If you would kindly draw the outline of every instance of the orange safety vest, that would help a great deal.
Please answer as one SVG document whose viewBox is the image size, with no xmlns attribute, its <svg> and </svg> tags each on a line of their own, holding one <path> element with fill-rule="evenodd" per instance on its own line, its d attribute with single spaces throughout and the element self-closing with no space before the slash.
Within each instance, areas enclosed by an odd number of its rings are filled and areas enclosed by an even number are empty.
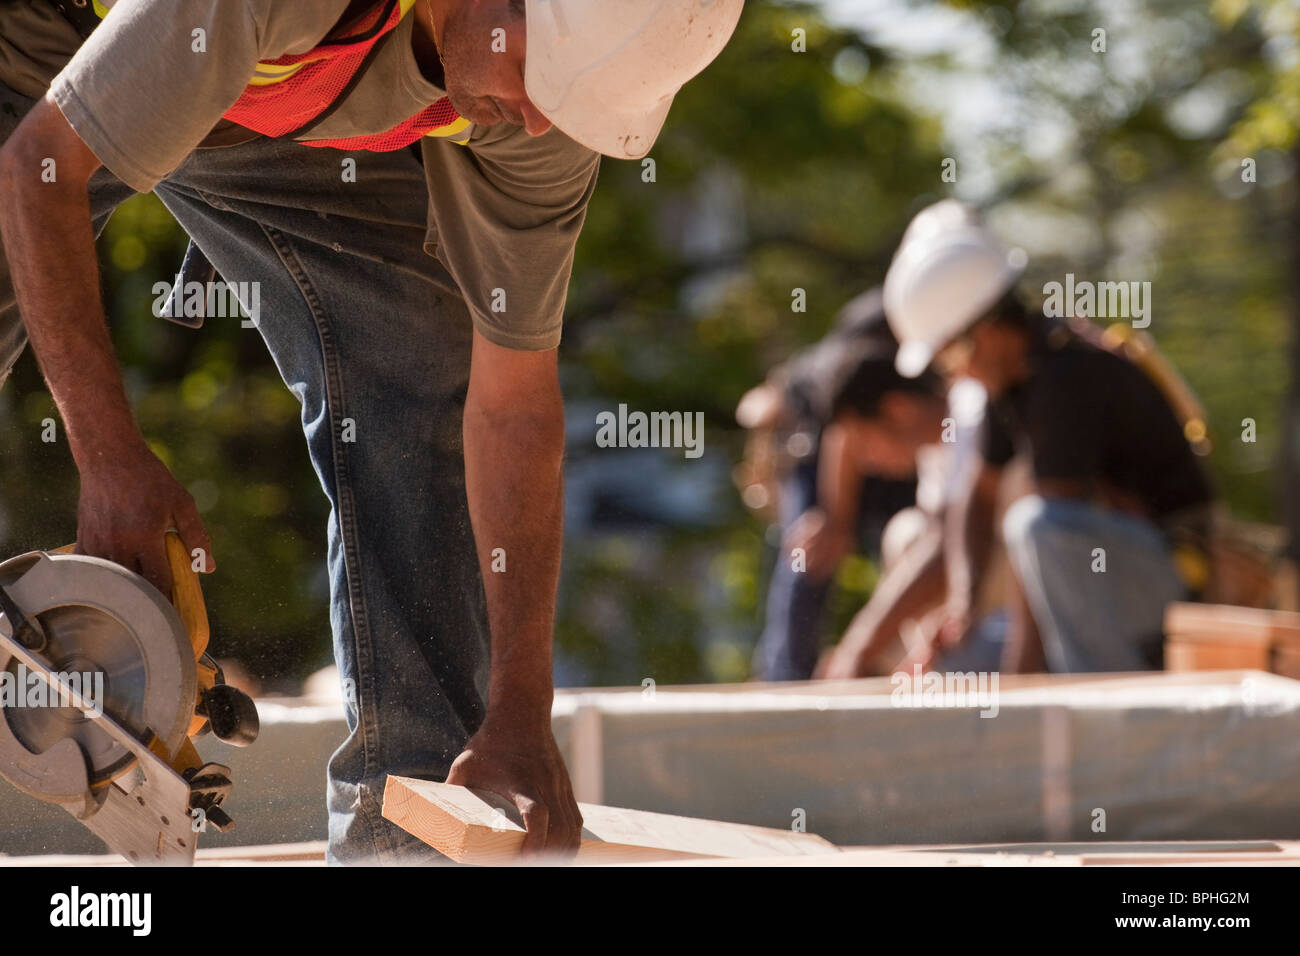
<svg viewBox="0 0 1300 956">
<path fill-rule="evenodd" d="M 251 80 L 235 104 L 223 115 L 223 119 L 269 137 L 302 136 L 329 116 L 352 90 L 392 32 L 415 5 L 416 0 L 379 0 L 371 10 L 342 30 L 328 34 L 313 50 L 259 63 Z M 384 132 L 340 139 L 303 141 L 303 145 L 351 150 L 390 151 L 403 148 L 427 136 L 446 138 L 463 146 L 469 139 L 471 121 L 459 116 L 446 96 Z M 92 9 L 101 19 L 112 11 L 96 1 Z"/>
</svg>

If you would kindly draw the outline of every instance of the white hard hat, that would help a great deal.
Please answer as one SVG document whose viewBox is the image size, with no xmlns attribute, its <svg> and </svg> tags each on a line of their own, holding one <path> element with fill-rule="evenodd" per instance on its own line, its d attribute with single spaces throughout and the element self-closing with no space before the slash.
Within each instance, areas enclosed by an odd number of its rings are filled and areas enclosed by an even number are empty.
<svg viewBox="0 0 1300 956">
<path fill-rule="evenodd" d="M 953 200 L 945 200 L 920 211 L 909 226 L 888 270 L 884 285 L 885 316 L 900 344 L 894 365 L 904 377 L 917 377 L 930 365 L 936 354 L 994 306 L 1015 284 L 1025 269 L 1026 259 L 1023 249 L 1004 250 L 992 235 L 979 224 L 973 210 Z"/>
<path fill-rule="evenodd" d="M 660 132 L 675 93 L 719 54 L 732 34 L 741 13 L 742 0 L 526 0 L 525 88 L 536 108 L 571 139 L 612 158 L 639 159 L 648 153 Z"/>
</svg>

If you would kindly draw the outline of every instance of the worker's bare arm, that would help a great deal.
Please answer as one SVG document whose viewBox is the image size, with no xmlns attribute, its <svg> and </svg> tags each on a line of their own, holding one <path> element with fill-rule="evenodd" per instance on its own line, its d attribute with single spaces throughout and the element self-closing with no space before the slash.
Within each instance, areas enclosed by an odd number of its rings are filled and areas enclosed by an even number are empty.
<svg viewBox="0 0 1300 956">
<path fill-rule="evenodd" d="M 994 526 L 998 495 L 1004 469 L 983 461 L 972 473 L 947 514 L 945 533 L 945 560 L 948 588 L 948 619 L 943 636 L 950 642 L 960 637 L 969 627 L 971 614 L 991 556 L 995 532 Z"/>
<path fill-rule="evenodd" d="M 581 819 L 566 770 L 551 732 L 552 680 L 552 642 L 562 541 L 564 418 L 558 379 L 556 350 L 520 351 L 497 346 L 475 332 L 463 430 L 468 504 L 484 584 L 491 638 L 491 667 L 487 716 L 451 769 L 448 782 L 494 790 L 516 803 L 527 827 L 525 850 L 574 851 L 580 841 Z"/>
<path fill-rule="evenodd" d="M 818 491 L 829 525 L 838 531 L 846 551 L 852 546 L 859 518 L 859 508 L 863 481 L 868 475 L 860 466 L 856 456 L 849 451 L 853 440 L 842 425 L 832 423 L 824 429 L 822 451 L 818 464 Z M 834 559 L 837 563 L 842 554 L 837 554 Z"/>
<path fill-rule="evenodd" d="M 48 96 L 35 105 L 0 150 L 0 228 L 18 302 L 33 350 L 64 422 L 70 448 L 82 477 L 78 517 L 78 546 L 83 552 L 109 558 L 140 572 L 168 594 L 171 582 L 163 536 L 169 526 L 176 526 L 188 547 L 211 555 L 211 546 L 191 499 L 148 448 L 133 419 L 111 343 L 100 295 L 88 185 L 100 162 L 77 135 Z"/>
<path fill-rule="evenodd" d="M 943 602 L 945 592 L 944 537 L 939 520 L 932 525 L 907 550 L 897 564 L 879 582 L 870 600 L 854 618 L 829 660 L 822 675 L 829 679 L 843 679 L 864 676 L 871 661 L 899 631 L 905 621 L 919 619 Z"/>
<path fill-rule="evenodd" d="M 0 223 L 22 313 L 36 355 L 63 415 L 72 451 L 80 467 L 115 453 L 125 432 L 134 429 L 99 300 L 99 285 L 87 186 L 90 176 L 101 165 L 68 124 L 49 98 L 37 102 L 0 151 L 0 174 L 5 202 L 0 208 Z"/>
<path fill-rule="evenodd" d="M 821 440 L 818 461 L 818 503 L 807 510 L 792 523 L 785 536 L 784 549 L 788 556 L 797 548 L 803 551 L 806 562 L 806 572 L 817 580 L 824 580 L 834 573 L 841 561 L 854 548 L 861 486 L 864 476 L 848 450 L 849 438 L 843 426 L 832 424 L 825 427 Z"/>
</svg>

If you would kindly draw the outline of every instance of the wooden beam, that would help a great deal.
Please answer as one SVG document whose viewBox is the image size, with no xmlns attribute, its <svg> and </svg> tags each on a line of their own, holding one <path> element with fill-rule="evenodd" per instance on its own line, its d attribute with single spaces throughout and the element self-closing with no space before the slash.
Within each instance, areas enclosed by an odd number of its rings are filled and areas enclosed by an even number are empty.
<svg viewBox="0 0 1300 956">
<path fill-rule="evenodd" d="M 1300 842 L 1233 843 L 1229 842 L 1188 843 L 1170 842 L 1090 845 L 1048 843 L 1009 845 L 845 847 L 835 856 L 730 860 L 718 859 L 667 861 L 656 865 L 670 866 L 931 867 L 997 867 L 1016 866 L 1049 867 L 1170 866 L 1300 866 Z"/>
<path fill-rule="evenodd" d="M 812 834 L 580 803 L 584 821 L 582 840 L 575 863 L 619 863 L 674 859 L 707 858 L 781 857 L 838 853 L 836 846 Z M 386 784 L 382 815 L 457 862 L 486 865 L 518 862 L 525 831 L 513 805 L 493 793 L 429 781 L 390 775 Z"/>
<path fill-rule="evenodd" d="M 1212 670 L 1237 670 L 1242 669 L 1266 671 L 1273 671 L 1273 651 L 1268 645 L 1256 646 L 1235 642 L 1212 642 L 1205 640 L 1188 640 L 1180 636 L 1172 636 L 1166 641 L 1164 664 L 1166 670 L 1173 672 L 1192 672 Z"/>
<path fill-rule="evenodd" d="M 1166 608 L 1164 624 L 1165 635 L 1187 641 L 1201 641 L 1217 644 L 1241 643 L 1247 645 L 1287 645 L 1300 648 L 1300 613 L 1223 605 L 1212 605 L 1176 602 Z"/>
<path fill-rule="evenodd" d="M 1221 605 L 1203 605 L 1191 603 L 1173 603 L 1165 611 L 1165 668 L 1170 671 L 1257 669 L 1294 676 L 1296 656 L 1300 654 L 1300 613 Z"/>
</svg>

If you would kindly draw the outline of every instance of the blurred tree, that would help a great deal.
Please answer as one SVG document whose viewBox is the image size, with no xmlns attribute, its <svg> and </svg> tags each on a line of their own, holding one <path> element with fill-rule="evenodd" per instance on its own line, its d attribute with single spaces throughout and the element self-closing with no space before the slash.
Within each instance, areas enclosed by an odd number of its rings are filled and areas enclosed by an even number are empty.
<svg viewBox="0 0 1300 956">
<path fill-rule="evenodd" d="M 1238 195 L 1257 192 L 1256 182 L 1275 194 L 1277 185 L 1284 180 L 1288 191 L 1282 202 L 1256 204 L 1257 218 L 1269 217 L 1275 227 L 1269 230 L 1288 277 L 1289 342 L 1277 341 L 1278 353 L 1288 356 L 1288 379 L 1273 461 L 1277 462 L 1277 486 L 1281 517 L 1287 529 L 1289 558 L 1300 564 L 1300 497 L 1295 492 L 1300 486 L 1300 204 L 1297 200 L 1295 170 L 1300 164 L 1300 8 L 1287 0 L 1216 0 L 1211 6 L 1222 32 L 1260 37 L 1260 57 L 1241 68 L 1249 71 L 1255 83 L 1228 136 L 1219 145 L 1214 155 L 1221 178 Z M 1267 309 L 1271 303 L 1256 295 L 1257 308 Z M 1244 183 L 1249 168 L 1253 182 Z"/>
<path fill-rule="evenodd" d="M 740 679 L 746 677 L 765 590 L 764 532 L 748 518 L 725 478 L 742 449 L 733 413 L 740 396 L 792 351 L 821 337 L 846 299 L 881 281 L 896 239 L 916 205 L 935 192 L 940 161 L 936 124 L 918 118 L 897 101 L 893 57 L 850 31 L 829 26 L 816 5 L 750 3 L 723 55 L 677 96 L 667 127 L 643 163 L 605 161 L 577 253 L 563 348 L 567 397 L 605 408 L 703 411 L 708 430 L 704 457 L 681 468 L 695 473 L 698 493 L 717 505 L 709 534 L 671 524 L 569 534 L 558 640 L 588 681 L 596 684 Z M 853 599 L 834 616 L 841 625 L 866 596 L 865 576 L 850 565 L 843 580 Z M 661 555 L 650 573 L 628 574 L 622 567 L 626 548 Z M 635 454 L 608 448 L 603 457 Z M 795 51 L 802 30 L 807 52 Z"/>
<path fill-rule="evenodd" d="M 732 416 L 737 400 L 772 364 L 822 335 L 845 300 L 880 281 L 897 237 L 916 208 L 949 194 L 987 206 L 994 227 L 1034 254 L 1030 285 L 1067 271 L 1110 279 L 1152 279 L 1156 302 L 1151 331 L 1208 404 L 1219 443 L 1212 462 L 1228 502 L 1244 517 L 1273 518 L 1272 456 L 1300 470 L 1300 426 L 1283 431 L 1280 414 L 1300 353 L 1286 312 L 1300 299 L 1295 182 L 1297 94 L 1296 17 L 1290 0 L 1218 0 L 1207 8 L 1177 0 L 969 2 L 784 3 L 750 0 L 732 42 L 714 64 L 681 92 L 648 163 L 605 161 L 577 253 L 560 361 L 570 412 L 570 520 L 557 635 L 563 681 L 608 684 L 745 678 L 763 601 L 766 531 L 747 515 L 727 481 L 743 440 Z M 185 239 L 156 199 L 142 196 L 122 206 L 100 241 L 106 296 L 126 378 L 146 435 L 195 496 L 217 542 L 220 572 L 206 583 L 218 653 L 238 657 L 271 688 L 289 688 L 330 654 L 324 553 L 327 504 L 308 462 L 293 400 L 254 331 L 229 318 L 192 332 L 151 315 L 152 284 L 173 278 Z M 0 398 L 0 555 L 65 543 L 75 534 L 76 474 L 63 443 L 41 441 L 42 422 L 55 414 L 29 354 Z M 633 409 L 704 413 L 704 456 L 595 447 L 594 413 L 623 404 Z M 839 624 L 871 590 L 875 570 L 862 561 L 846 564 L 833 614 Z M 1256 419 L 1258 442 L 1240 441 L 1242 418 Z M 1256 159 L 1256 180 L 1242 182 L 1241 159 Z M 944 180 L 945 159 L 955 162 L 956 181 Z"/>
</svg>

